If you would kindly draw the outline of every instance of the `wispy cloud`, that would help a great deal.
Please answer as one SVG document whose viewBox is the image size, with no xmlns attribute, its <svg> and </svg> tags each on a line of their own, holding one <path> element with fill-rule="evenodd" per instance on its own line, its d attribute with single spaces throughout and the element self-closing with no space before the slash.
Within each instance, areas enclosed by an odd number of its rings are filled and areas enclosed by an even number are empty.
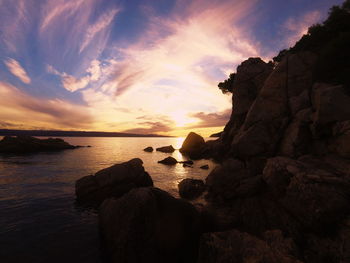
<svg viewBox="0 0 350 263">
<path fill-rule="evenodd" d="M 108 12 L 100 16 L 98 20 L 87 28 L 85 36 L 79 50 L 79 52 L 81 52 L 87 47 L 97 34 L 107 29 L 111 24 L 114 18 L 119 11 L 118 9 L 113 9 Z"/>
<path fill-rule="evenodd" d="M 198 123 L 191 125 L 192 128 L 196 128 L 215 127 L 223 127 L 228 121 L 230 117 L 232 109 L 228 109 L 226 110 L 221 112 L 215 113 L 206 113 L 202 112 L 194 113 L 189 114 L 190 116 L 200 120 Z"/>
<path fill-rule="evenodd" d="M 19 62 L 11 58 L 9 58 L 4 61 L 4 62 L 7 67 L 12 74 L 18 78 L 24 83 L 26 84 L 30 84 L 31 80 L 24 68 L 21 66 Z"/>
</svg>

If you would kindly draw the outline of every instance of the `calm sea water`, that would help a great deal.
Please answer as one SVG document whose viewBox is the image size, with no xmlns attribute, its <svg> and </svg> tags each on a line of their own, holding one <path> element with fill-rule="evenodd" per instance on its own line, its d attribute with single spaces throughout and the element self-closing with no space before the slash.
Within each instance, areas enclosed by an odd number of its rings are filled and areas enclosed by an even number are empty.
<svg viewBox="0 0 350 263">
<path fill-rule="evenodd" d="M 100 262 L 99 243 L 96 211 L 83 209 L 75 204 L 74 184 L 76 180 L 85 175 L 93 174 L 99 170 L 136 157 L 143 159 L 145 170 L 150 173 L 156 186 L 169 192 L 174 196 L 178 196 L 177 187 L 178 182 L 185 178 L 195 178 L 204 179 L 215 166 L 213 162 L 206 160 L 196 161 L 193 168 L 185 168 L 179 164 L 175 166 L 165 166 L 156 162 L 170 155 L 180 161 L 186 159 L 177 151 L 171 154 L 157 152 L 149 153 L 144 152 L 143 149 L 148 146 L 157 147 L 173 145 L 175 149 L 180 148 L 184 138 L 101 138 L 73 137 L 64 139 L 74 145 L 91 145 L 91 148 L 82 148 L 54 153 L 43 153 L 20 156 L 0 156 L 0 262 L 4 263 L 17 262 L 35 263 L 44 262 Z M 198 167 L 205 164 L 209 164 L 210 170 L 203 170 Z"/>
</svg>

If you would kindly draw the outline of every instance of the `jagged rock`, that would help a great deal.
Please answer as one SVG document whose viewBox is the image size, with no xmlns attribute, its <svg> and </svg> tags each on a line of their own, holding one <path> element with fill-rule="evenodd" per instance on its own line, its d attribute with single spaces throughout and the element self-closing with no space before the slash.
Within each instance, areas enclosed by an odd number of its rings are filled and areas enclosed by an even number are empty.
<svg viewBox="0 0 350 263">
<path fill-rule="evenodd" d="M 175 151 L 175 150 L 172 145 L 168 145 L 170 146 L 167 146 L 156 148 L 156 151 L 158 151 L 166 153 L 171 153 Z"/>
<path fill-rule="evenodd" d="M 178 185 L 179 193 L 180 197 L 187 199 L 192 199 L 196 198 L 202 194 L 204 192 L 205 188 L 204 182 L 201 180 L 196 179 L 192 179 L 186 178 L 188 179 L 183 179 Z"/>
<path fill-rule="evenodd" d="M 154 148 L 153 150 L 153 147 L 147 147 L 144 149 L 142 149 L 146 152 L 153 152 Z"/>
<path fill-rule="evenodd" d="M 187 136 L 180 149 L 180 153 L 187 155 L 192 159 L 199 159 L 201 158 L 206 145 L 204 139 L 199 135 L 193 132 L 190 132 Z"/>
<path fill-rule="evenodd" d="M 299 96 L 296 96 L 289 98 L 289 105 L 292 116 L 294 116 L 300 111 L 307 108 L 310 108 L 311 106 L 309 91 L 309 89 L 305 89 Z"/>
<path fill-rule="evenodd" d="M 83 177 L 76 181 L 75 190 L 78 202 L 96 205 L 100 204 L 105 199 L 111 197 L 119 197 L 126 193 L 132 189 L 138 187 L 153 186 L 153 180 L 144 169 L 142 159 L 135 158 L 127 162 L 117 164 L 99 171 L 94 175 L 87 176 Z"/>
<path fill-rule="evenodd" d="M 346 158 L 350 158 L 350 121 L 343 121 L 345 122 L 336 123 L 333 127 L 333 135 L 331 139 L 329 140 L 328 149 L 332 152 L 337 154 L 342 157 Z"/>
<path fill-rule="evenodd" d="M 241 158 L 248 158 L 252 156 L 273 156 L 277 149 L 281 136 L 289 121 L 290 110 L 288 104 L 288 98 L 300 95 L 304 90 L 311 89 L 312 83 L 312 72 L 316 57 L 312 53 L 304 52 L 305 53 L 294 54 L 287 57 L 280 62 L 268 78 L 256 99 L 252 105 L 247 115 L 244 123 L 237 134 L 234 138 L 232 143 L 231 152 L 235 155 Z"/>
<path fill-rule="evenodd" d="M 242 232 L 235 230 L 230 230 L 230 231 L 210 233 L 202 235 L 200 245 L 198 263 L 267 263 L 302 263 L 297 258 L 296 247 L 292 239 L 284 238 L 280 230 L 269 231 L 264 234 L 264 239 L 260 239 L 247 233 Z"/>
<path fill-rule="evenodd" d="M 209 169 L 209 165 L 204 165 L 199 167 L 201 168 L 200 169 L 208 170 Z"/>
<path fill-rule="evenodd" d="M 271 63 L 266 63 L 259 58 L 250 58 L 243 62 L 237 67 L 237 71 L 235 79 L 233 86 L 233 94 L 232 98 L 233 104 L 232 114 L 229 122 L 225 127 L 223 135 L 223 140 L 231 140 L 234 135 L 238 130 L 243 123 L 245 119 L 246 115 L 268 76 L 271 72 L 273 67 Z"/>
<path fill-rule="evenodd" d="M 191 204 L 183 200 L 176 199 L 167 193 L 157 188 L 137 188 L 122 197 L 118 199 L 108 199 L 104 201 L 100 208 L 99 219 L 99 224 L 104 244 L 111 262 L 126 263 L 152 262 L 159 263 L 163 262 L 176 263 L 192 263 L 196 261 L 197 255 L 197 249 L 200 232 L 200 221 L 199 214 Z"/>
<path fill-rule="evenodd" d="M 12 153 L 18 154 L 39 152 L 52 151 L 59 151 L 67 149 L 72 149 L 79 148 L 79 146 L 75 146 L 71 145 L 63 140 L 59 138 L 38 139 L 30 136 L 22 135 L 14 137 L 10 136 L 5 136 L 0 142 L 0 153 Z"/>
<path fill-rule="evenodd" d="M 220 137 L 222 133 L 223 132 L 220 132 L 212 134 L 208 137 Z"/>
<path fill-rule="evenodd" d="M 172 157 L 171 158 L 170 156 L 160 161 L 157 162 L 163 164 L 168 165 L 174 165 L 178 163 L 176 159 Z"/>
</svg>

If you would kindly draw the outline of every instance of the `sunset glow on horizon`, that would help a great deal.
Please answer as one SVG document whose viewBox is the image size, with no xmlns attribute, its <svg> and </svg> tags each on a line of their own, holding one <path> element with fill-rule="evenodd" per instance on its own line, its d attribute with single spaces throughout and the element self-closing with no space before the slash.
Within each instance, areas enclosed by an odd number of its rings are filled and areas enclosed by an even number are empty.
<svg viewBox="0 0 350 263">
<path fill-rule="evenodd" d="M 324 19 L 330 6 L 343 3 L 337 0 L 304 1 L 250 0 L 213 1 L 207 0 L 124 1 L 70 0 L 0 0 L 0 129 L 42 129 L 100 131 L 184 136 L 192 130 L 206 136 L 221 131 L 231 115 L 231 96 L 222 94 L 217 87 L 218 82 L 223 81 L 245 59 L 258 56 L 268 61 L 282 49 L 290 47 L 312 25 Z"/>
</svg>

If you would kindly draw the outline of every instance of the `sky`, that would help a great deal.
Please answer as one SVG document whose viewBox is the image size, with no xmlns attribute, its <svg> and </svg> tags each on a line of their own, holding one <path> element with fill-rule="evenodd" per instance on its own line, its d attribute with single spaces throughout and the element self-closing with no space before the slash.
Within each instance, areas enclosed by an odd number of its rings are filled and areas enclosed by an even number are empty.
<svg viewBox="0 0 350 263">
<path fill-rule="evenodd" d="M 342 4 L 337 0 L 126 0 L 0 0 L 0 129 L 37 129 L 103 131 L 184 136 L 192 130 L 206 136 L 223 129 L 231 114 L 231 96 L 222 94 L 216 85 L 227 78 L 241 62 L 250 57 L 260 57 L 268 61 L 282 49 L 290 47 L 306 32 L 309 26 L 324 20 L 331 6 Z"/>
</svg>

